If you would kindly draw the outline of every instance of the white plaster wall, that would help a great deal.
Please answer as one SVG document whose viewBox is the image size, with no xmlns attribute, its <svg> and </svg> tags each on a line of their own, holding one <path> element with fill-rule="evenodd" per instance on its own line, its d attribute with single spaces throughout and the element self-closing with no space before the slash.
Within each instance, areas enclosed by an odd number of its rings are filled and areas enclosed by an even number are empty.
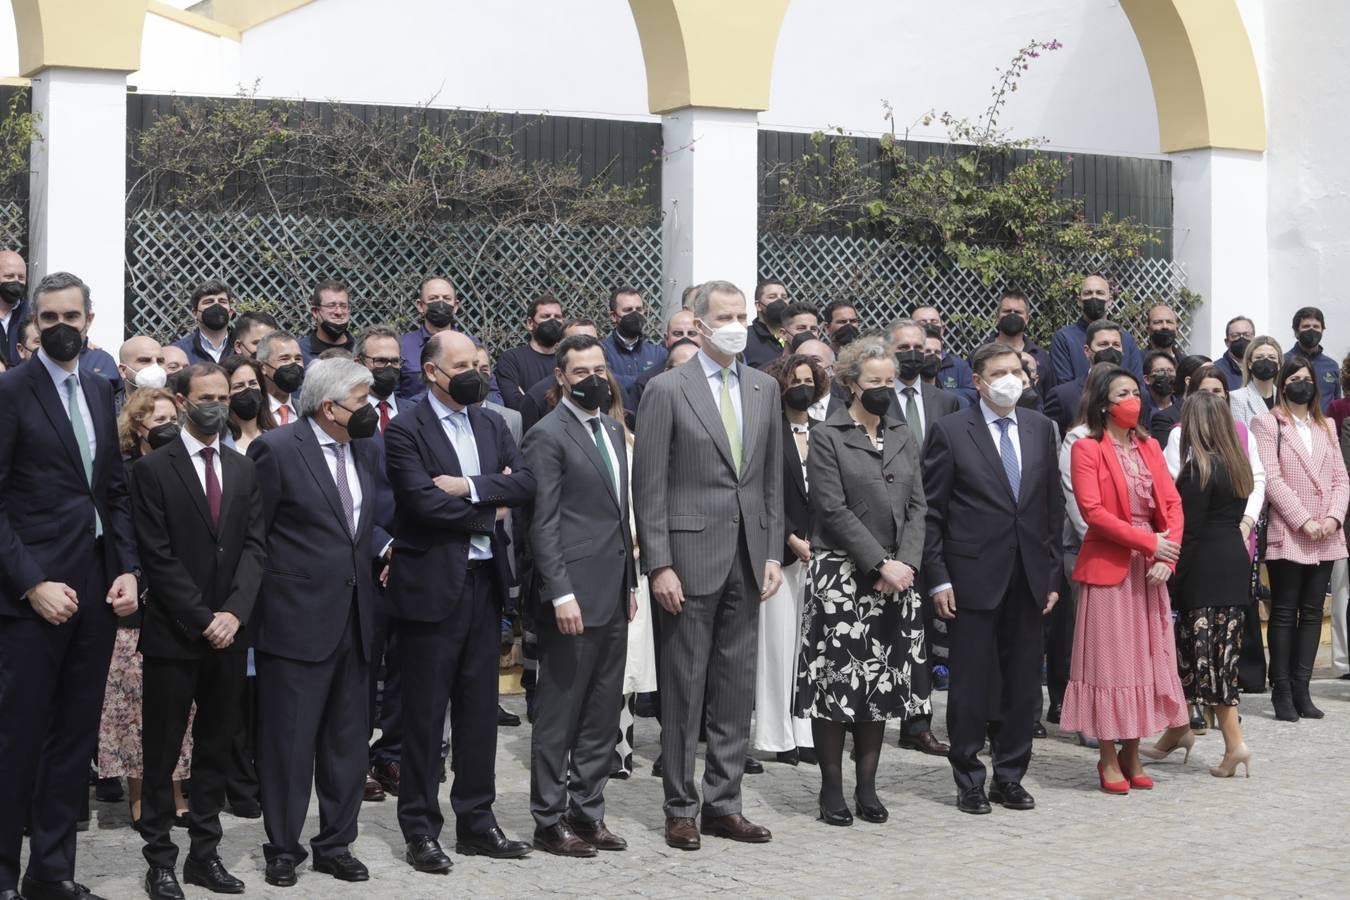
<svg viewBox="0 0 1350 900">
<path fill-rule="evenodd" d="M 239 72 L 240 42 L 215 36 L 158 16 L 146 15 L 142 41 L 141 69 L 128 77 L 128 83 L 147 93 L 218 94 L 230 95 L 237 92 L 240 85 Z"/>
</svg>

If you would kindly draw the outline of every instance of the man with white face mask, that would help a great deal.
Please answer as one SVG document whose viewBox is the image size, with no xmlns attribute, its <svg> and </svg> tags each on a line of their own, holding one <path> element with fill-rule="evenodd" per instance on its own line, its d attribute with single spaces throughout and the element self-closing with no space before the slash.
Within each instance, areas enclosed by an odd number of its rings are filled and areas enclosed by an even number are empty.
<svg viewBox="0 0 1350 900">
<path fill-rule="evenodd" d="M 115 401 L 119 412 L 128 395 L 139 388 L 164 388 L 168 378 L 164 365 L 164 350 L 158 342 L 147 336 L 135 336 L 124 342 L 119 349 L 119 363 L 117 368 L 123 382 L 123 390 L 116 394 Z"/>
<path fill-rule="evenodd" d="M 1031 757 L 1033 727 L 1040 701 L 1041 617 L 1055 606 L 1062 552 L 1060 537 L 1065 509 L 1058 471 L 1054 428 L 1045 416 L 1017 405 L 1024 388 L 1019 354 L 1006 344 L 990 343 L 973 354 L 974 383 L 981 399 L 975 406 L 935 421 L 929 429 L 922 474 L 929 507 L 922 577 L 939 617 L 949 621 L 951 671 L 947 710 L 951 765 L 958 790 L 958 810 L 974 814 L 990 813 L 990 801 L 1018 810 L 1034 809 L 1034 799 L 1020 784 Z M 984 788 L 986 770 L 976 755 L 984 747 L 987 724 L 1001 716 L 992 752 L 994 780 L 987 797 Z M 991 709 L 990 694 L 994 683 L 1002 684 L 998 715 Z"/>
<path fill-rule="evenodd" d="M 754 695 L 759 602 L 773 595 L 781 581 L 780 561 L 775 558 L 783 544 L 781 389 L 773 378 L 736 360 L 748 343 L 744 293 L 726 281 L 709 281 L 699 287 L 691 308 L 703 339 L 700 351 L 686 363 L 654 378 L 644 391 L 639 408 L 641 435 L 634 449 L 633 489 L 642 566 L 659 609 L 662 749 L 667 845 L 682 850 L 699 850 L 701 833 L 746 842 L 769 842 L 770 832 L 742 817 L 741 788 Z M 695 752 L 700 726 L 706 718 L 708 741 L 701 802 L 695 779 Z"/>
</svg>

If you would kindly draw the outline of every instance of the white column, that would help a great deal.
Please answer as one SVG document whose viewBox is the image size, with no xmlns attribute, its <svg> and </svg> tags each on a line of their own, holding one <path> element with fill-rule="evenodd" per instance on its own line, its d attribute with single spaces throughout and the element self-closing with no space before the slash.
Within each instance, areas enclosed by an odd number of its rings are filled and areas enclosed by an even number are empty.
<svg viewBox="0 0 1350 900">
<path fill-rule="evenodd" d="M 114 355 L 124 338 L 125 302 L 126 73 L 58 67 L 44 69 L 32 78 L 32 107 L 40 116 L 38 127 L 44 139 L 33 144 L 30 179 L 29 286 L 51 271 L 70 271 L 89 284 L 95 317 L 89 336 L 93 342 Z"/>
<path fill-rule="evenodd" d="M 663 116 L 663 163 L 662 167 L 663 299 L 667 314 L 679 309 L 681 293 L 687 286 L 712 279 L 731 281 L 745 292 L 748 305 L 753 306 L 753 291 L 757 277 L 757 235 L 758 171 L 757 112 L 690 107 Z"/>
<path fill-rule="evenodd" d="M 1216 357 L 1223 353 L 1224 324 L 1238 315 L 1253 319 L 1257 334 L 1272 334 L 1286 344 L 1288 327 L 1275 319 L 1269 290 L 1268 267 L 1266 164 L 1264 154 L 1248 151 L 1205 149 L 1170 154 L 1173 164 L 1174 216 L 1174 258 L 1186 266 L 1187 286 L 1203 295 L 1203 304 L 1195 313 L 1188 350 Z"/>
</svg>

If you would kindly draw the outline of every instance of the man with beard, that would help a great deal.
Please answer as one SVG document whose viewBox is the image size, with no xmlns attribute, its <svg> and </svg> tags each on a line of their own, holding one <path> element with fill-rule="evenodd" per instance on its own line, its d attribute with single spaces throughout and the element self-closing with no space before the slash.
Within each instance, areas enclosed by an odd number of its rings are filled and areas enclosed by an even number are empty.
<svg viewBox="0 0 1350 900">
<path fill-rule="evenodd" d="M 233 297 L 227 285 L 218 280 L 210 280 L 198 286 L 190 296 L 189 311 L 197 325 L 191 332 L 173 344 L 187 355 L 189 363 L 218 363 L 230 350 L 229 336 Z"/>
<path fill-rule="evenodd" d="M 273 331 L 279 330 L 279 324 L 272 315 L 262 312 L 250 312 L 242 314 L 235 319 L 230 336 L 230 344 L 233 354 L 257 359 L 257 347 L 262 338 Z"/>
<path fill-rule="evenodd" d="M 300 343 L 305 365 L 326 351 L 335 348 L 352 353 L 355 341 L 349 332 L 351 307 L 348 289 L 342 282 L 334 279 L 326 279 L 317 284 L 311 297 L 310 307 L 316 328 Z"/>
<path fill-rule="evenodd" d="M 603 350 L 609 370 L 615 376 L 626 395 L 631 390 L 638 377 L 648 370 L 660 371 L 667 354 L 666 347 L 644 337 L 644 302 L 640 293 L 632 287 L 620 287 L 612 292 L 609 299 L 610 315 L 614 330 L 603 341 Z"/>
<path fill-rule="evenodd" d="M 542 294 L 529 303 L 525 325 L 531 336 L 527 342 L 502 353 L 497 361 L 496 376 L 503 404 L 512 409 L 519 409 L 524 396 L 531 386 L 551 375 L 555 366 L 554 349 L 563 337 L 564 318 L 561 302 L 550 294 Z"/>
<path fill-rule="evenodd" d="M 1176 343 L 1179 333 L 1179 321 L 1175 312 L 1165 305 L 1159 304 L 1150 308 L 1147 314 L 1146 338 L 1148 350 L 1164 351 L 1173 357 L 1174 362 L 1184 355 Z"/>
<path fill-rule="evenodd" d="M 851 300 L 835 300 L 828 304 L 823 311 L 824 331 L 829 343 L 836 352 L 856 339 L 860 334 L 861 321 L 856 308 Z"/>
</svg>

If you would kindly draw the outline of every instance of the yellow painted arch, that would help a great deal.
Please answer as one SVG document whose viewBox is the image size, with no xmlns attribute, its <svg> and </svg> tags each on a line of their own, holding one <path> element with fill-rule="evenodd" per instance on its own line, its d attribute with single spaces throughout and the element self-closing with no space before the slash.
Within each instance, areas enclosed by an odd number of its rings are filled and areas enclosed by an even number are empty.
<svg viewBox="0 0 1350 900">
<path fill-rule="evenodd" d="M 129 72 L 139 69 L 141 42 L 148 0 L 12 0 L 19 53 L 19 70 L 22 75 L 31 76 L 46 68 L 58 66 Z"/>
</svg>

